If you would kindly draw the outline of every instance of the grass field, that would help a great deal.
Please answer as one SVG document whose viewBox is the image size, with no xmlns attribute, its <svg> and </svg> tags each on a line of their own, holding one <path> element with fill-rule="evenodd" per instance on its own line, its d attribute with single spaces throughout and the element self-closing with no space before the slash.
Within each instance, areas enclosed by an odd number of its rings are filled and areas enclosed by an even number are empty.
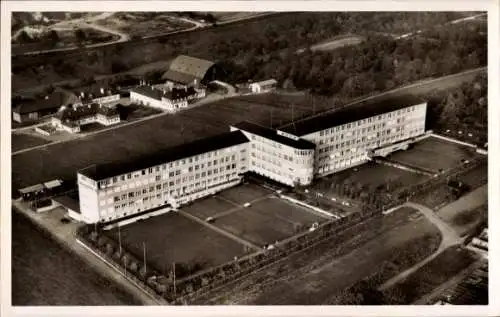
<svg viewBox="0 0 500 317">
<path fill-rule="evenodd" d="M 169 213 L 157 217 L 127 225 L 120 229 L 121 240 L 124 248 L 135 255 L 139 259 L 143 259 L 143 242 L 146 246 L 147 263 L 160 271 L 170 268 L 174 262 L 179 265 L 198 265 L 198 269 L 203 269 L 224 263 L 244 253 L 244 249 L 242 245 L 218 233 L 213 230 L 176 213 Z M 107 232 L 118 242 L 118 228 Z"/>
<path fill-rule="evenodd" d="M 384 186 L 389 183 L 396 183 L 400 184 L 399 188 L 405 187 L 422 181 L 429 177 L 386 165 L 370 162 L 369 162 L 362 165 L 344 170 L 337 173 L 320 178 L 314 183 L 313 188 L 317 189 L 322 188 L 326 188 L 331 184 L 335 183 L 342 184 L 353 184 L 357 183 L 372 188 L 376 188 L 380 186 Z M 324 194 L 334 196 L 336 194 L 327 190 Z"/>
<path fill-rule="evenodd" d="M 36 137 L 31 135 L 20 133 L 13 133 L 11 139 L 11 146 L 12 152 L 13 152 L 27 148 L 50 143 L 50 141 L 48 141 L 40 137 Z"/>
<path fill-rule="evenodd" d="M 472 251 L 458 247 L 450 247 L 434 259 L 419 269 L 403 281 L 384 291 L 383 292 L 386 298 L 391 298 L 391 304 L 396 305 L 401 305 L 410 304 L 424 296 L 443 283 L 457 274 L 462 270 L 466 268 L 480 257 Z"/>
<path fill-rule="evenodd" d="M 441 170 L 445 171 L 458 166 L 462 164 L 462 160 L 470 160 L 478 156 L 473 149 L 468 147 L 432 137 L 430 137 L 414 144 L 411 149 L 404 151 L 399 151 L 389 156 L 388 159 L 404 164 L 408 164 L 412 166 L 420 167 L 426 170 L 437 172 Z"/>
<path fill-rule="evenodd" d="M 269 121 L 271 110 L 275 121 L 292 119 L 291 109 L 280 106 L 267 106 L 254 102 L 246 102 L 236 99 L 228 99 L 219 102 L 205 105 L 175 114 L 159 117 L 130 126 L 120 127 L 111 131 L 68 142 L 53 145 L 45 149 L 39 149 L 13 156 L 12 163 L 13 176 L 12 181 L 13 189 L 20 188 L 44 181 L 56 178 L 75 179 L 77 170 L 96 163 L 118 162 L 127 158 L 141 157 L 155 151 L 216 134 L 229 131 L 228 125 L 244 120 L 249 120 L 266 125 Z"/>
<path fill-rule="evenodd" d="M 423 217 L 415 218 L 418 212 L 410 208 L 405 208 L 386 216 L 364 222 L 361 226 L 353 228 L 322 243 L 286 259 L 252 275 L 243 281 L 239 281 L 198 299 L 194 304 L 236 304 L 245 305 L 249 304 L 276 305 L 284 304 L 291 305 L 326 304 L 339 291 L 380 269 L 380 265 L 390 258 L 394 258 L 393 251 L 412 244 L 418 239 L 425 236 L 439 234 L 438 230 Z"/>
<path fill-rule="evenodd" d="M 304 210 L 297 206 L 288 203 L 277 198 L 266 198 L 266 199 L 255 203 L 250 207 L 240 209 L 231 214 L 220 217 L 213 224 L 244 239 L 258 245 L 263 245 L 284 239 L 294 235 L 299 228 L 306 229 L 311 226 L 314 222 L 320 222 L 326 219 Z"/>
</svg>

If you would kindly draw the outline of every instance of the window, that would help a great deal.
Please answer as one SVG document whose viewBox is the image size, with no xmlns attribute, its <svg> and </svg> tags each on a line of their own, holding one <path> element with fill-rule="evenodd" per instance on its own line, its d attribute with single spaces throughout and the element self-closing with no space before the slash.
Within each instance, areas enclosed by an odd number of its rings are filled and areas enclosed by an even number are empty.
<svg viewBox="0 0 500 317">
<path fill-rule="evenodd" d="M 131 198 L 135 197 L 134 196 L 134 194 L 135 193 L 132 192 L 128 193 L 128 197 Z"/>
<path fill-rule="evenodd" d="M 156 172 L 159 172 L 160 171 L 160 167 L 158 165 L 155 169 Z"/>
<path fill-rule="evenodd" d="M 149 168 L 148 171 L 148 173 L 153 173 L 153 168 Z"/>
<path fill-rule="evenodd" d="M 180 175 L 181 171 L 179 170 L 178 169 L 175 173 L 175 175 Z"/>
<path fill-rule="evenodd" d="M 155 177 L 156 181 L 160 181 L 161 179 L 161 175 L 158 175 Z"/>
<path fill-rule="evenodd" d="M 113 183 L 116 183 L 118 179 L 116 178 L 118 177 L 113 177 Z"/>
<path fill-rule="evenodd" d="M 117 196 L 114 197 L 114 202 L 116 202 L 120 201 L 120 198 Z"/>
<path fill-rule="evenodd" d="M 120 177 L 121 181 L 124 181 L 125 180 L 125 176 L 123 175 Z"/>
<path fill-rule="evenodd" d="M 144 194 L 148 193 L 147 192 L 147 189 L 143 189 L 142 192 Z"/>
<path fill-rule="evenodd" d="M 155 191 L 154 190 L 154 186 L 152 186 L 149 188 L 149 192 Z"/>
<path fill-rule="evenodd" d="M 174 177 L 174 172 L 173 171 L 169 173 L 169 177 Z"/>
<path fill-rule="evenodd" d="M 161 185 L 156 185 L 156 190 L 161 190 L 162 186 L 161 188 Z"/>
<path fill-rule="evenodd" d="M 196 171 L 199 170 L 199 165 L 195 165 L 195 169 Z"/>
<path fill-rule="evenodd" d="M 146 170 L 142 170 L 142 175 L 146 175 Z"/>
</svg>

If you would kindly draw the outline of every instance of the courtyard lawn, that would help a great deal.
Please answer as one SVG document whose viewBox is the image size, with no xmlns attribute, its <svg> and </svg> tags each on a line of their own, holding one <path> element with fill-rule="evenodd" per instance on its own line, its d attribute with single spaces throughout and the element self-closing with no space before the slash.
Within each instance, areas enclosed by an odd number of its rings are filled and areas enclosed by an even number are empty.
<svg viewBox="0 0 500 317">
<path fill-rule="evenodd" d="M 244 253 L 244 249 L 242 245 L 224 236 L 209 228 L 176 213 L 172 212 L 124 226 L 119 229 L 123 248 L 132 253 L 137 259 L 143 259 L 143 245 L 145 245 L 147 263 L 161 272 L 167 272 L 175 262 L 177 266 L 196 266 L 198 270 L 204 269 L 224 263 Z M 118 227 L 107 232 L 114 240 L 118 242 Z"/>
<path fill-rule="evenodd" d="M 270 197 L 252 204 L 250 207 L 243 208 L 234 212 L 216 219 L 214 225 L 246 240 L 261 246 L 285 239 L 292 236 L 300 231 L 306 230 L 315 222 L 320 222 L 325 220 L 325 219 L 299 207 L 288 203 L 278 198 L 272 198 Z"/>
<path fill-rule="evenodd" d="M 433 137 L 430 137 L 413 144 L 409 150 L 396 152 L 387 158 L 391 160 L 400 163 L 418 167 L 435 172 L 445 171 L 460 165 L 466 160 L 472 160 L 478 156 L 474 149 L 461 145 Z"/>
</svg>

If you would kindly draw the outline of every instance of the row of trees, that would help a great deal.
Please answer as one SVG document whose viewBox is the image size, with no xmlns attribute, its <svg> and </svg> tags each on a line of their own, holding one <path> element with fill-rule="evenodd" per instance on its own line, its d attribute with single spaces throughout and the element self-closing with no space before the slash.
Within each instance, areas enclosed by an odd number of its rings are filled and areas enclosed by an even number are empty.
<svg viewBox="0 0 500 317">
<path fill-rule="evenodd" d="M 438 91 L 428 95 L 429 105 L 428 109 L 429 113 L 428 118 L 429 128 L 434 129 L 450 129 L 455 130 L 459 129 L 470 132 L 479 133 L 483 136 L 483 141 L 486 142 L 488 126 L 488 101 L 487 97 L 488 93 L 487 73 L 485 72 L 476 77 L 473 81 L 464 83 L 458 87 L 442 91 Z"/>
</svg>

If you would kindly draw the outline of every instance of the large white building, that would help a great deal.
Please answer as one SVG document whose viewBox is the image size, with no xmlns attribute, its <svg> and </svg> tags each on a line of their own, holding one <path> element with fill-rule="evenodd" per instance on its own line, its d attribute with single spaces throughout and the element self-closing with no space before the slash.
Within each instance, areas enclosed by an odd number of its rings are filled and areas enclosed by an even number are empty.
<svg viewBox="0 0 500 317">
<path fill-rule="evenodd" d="M 78 172 L 78 178 L 81 218 L 85 223 L 106 222 L 147 212 L 162 207 L 176 208 L 181 205 L 235 185 L 241 182 L 243 174 L 250 171 L 290 186 L 310 184 L 314 178 L 333 173 L 365 162 L 373 156 L 384 155 L 399 149 L 405 149 L 414 139 L 425 132 L 426 103 L 414 97 L 396 97 L 372 101 L 293 123 L 277 130 L 272 129 L 248 122 L 243 122 L 230 126 L 230 132 L 174 147 L 135 161 L 89 167 Z"/>
<path fill-rule="evenodd" d="M 323 176 L 364 163 L 375 155 L 385 156 L 391 152 L 401 149 L 405 149 L 414 137 L 421 135 L 425 132 L 425 123 L 427 103 L 418 98 L 411 96 L 394 97 L 380 98 L 307 119 L 294 122 L 278 130 L 278 134 L 288 137 L 295 140 L 304 139 L 316 144 L 316 150 L 314 162 L 315 176 Z"/>
<path fill-rule="evenodd" d="M 144 212 L 157 207 L 176 207 L 233 186 L 241 182 L 243 173 L 247 171 L 248 159 L 247 161 L 248 140 L 242 132 L 236 131 L 196 141 L 161 151 L 150 156 L 127 162 L 92 166 L 77 172 L 81 217 L 85 223 L 106 222 Z"/>
<path fill-rule="evenodd" d="M 300 139 L 296 140 L 279 135 L 276 130 L 268 128 L 248 122 L 242 122 L 235 125 L 231 126 L 231 130 L 240 130 L 247 136 L 250 141 L 250 146 L 248 159 L 249 163 L 248 170 L 290 186 L 309 184 L 313 178 L 313 168 L 315 144 L 306 140 Z"/>
</svg>

